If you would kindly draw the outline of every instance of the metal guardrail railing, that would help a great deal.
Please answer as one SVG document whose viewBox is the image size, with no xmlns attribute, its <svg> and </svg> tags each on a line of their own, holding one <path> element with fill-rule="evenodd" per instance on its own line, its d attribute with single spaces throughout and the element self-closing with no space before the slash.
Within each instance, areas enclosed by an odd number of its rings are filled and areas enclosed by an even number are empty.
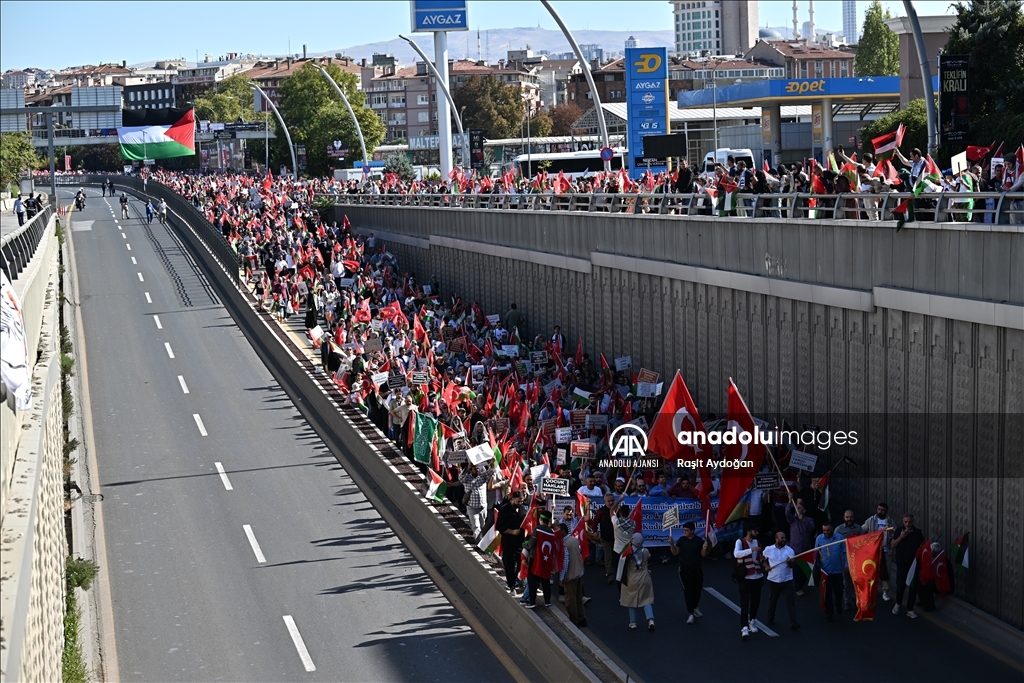
<svg viewBox="0 0 1024 683">
<path fill-rule="evenodd" d="M 853 193 L 824 195 L 810 194 L 737 194 L 736 207 L 728 213 L 742 218 L 775 218 L 791 220 L 813 220 L 825 218 L 835 220 L 896 221 L 893 210 L 906 199 L 912 198 L 916 222 L 969 222 L 981 222 L 993 224 L 1024 224 L 1024 193 L 923 193 L 915 198 L 912 194 L 891 192 L 886 194 Z M 619 194 L 351 194 L 323 195 L 342 205 L 361 205 L 503 210 L 508 211 L 560 211 L 645 215 L 710 216 L 718 213 L 725 203 L 721 197 L 715 203 L 706 194 Z"/>
<path fill-rule="evenodd" d="M 15 281 L 33 257 L 54 213 L 54 204 L 52 201 L 24 225 L 0 239 L 0 267 L 12 283 Z"/>
<path fill-rule="evenodd" d="M 196 232 L 199 237 L 215 256 L 235 283 L 239 282 L 239 257 L 223 235 L 210 223 L 199 209 L 171 188 L 151 180 L 144 184 L 141 178 L 121 175 L 93 175 L 85 174 L 56 176 L 56 185 L 61 186 L 97 186 L 109 179 L 114 181 L 116 190 L 127 188 L 136 194 L 146 197 L 162 198 L 166 201 L 171 212 L 182 216 Z M 49 182 L 48 174 L 44 181 Z"/>
</svg>

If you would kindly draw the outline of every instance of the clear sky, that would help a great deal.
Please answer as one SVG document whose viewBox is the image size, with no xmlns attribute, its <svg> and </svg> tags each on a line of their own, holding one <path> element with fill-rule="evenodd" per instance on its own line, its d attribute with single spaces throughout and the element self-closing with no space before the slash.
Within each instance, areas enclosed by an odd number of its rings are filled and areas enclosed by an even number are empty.
<svg viewBox="0 0 1024 683">
<path fill-rule="evenodd" d="M 306 43 L 311 54 L 391 39 L 409 30 L 409 2 L 377 0 L 334 2 L 267 1 L 261 2 L 61 2 L 0 0 L 0 71 L 29 67 L 52 68 L 126 60 L 130 64 L 180 56 L 193 62 L 197 53 L 220 55 L 229 52 L 278 55 L 297 51 Z M 663 0 L 594 1 L 556 0 L 553 4 L 571 29 L 640 30 L 672 30 L 671 4 Z M 558 28 L 539 1 L 469 0 L 469 16 L 472 29 L 527 27 Z M 759 4 L 759 25 L 791 26 L 791 0 L 762 0 Z M 816 27 L 842 31 L 841 1 L 819 0 L 815 6 Z M 952 13 L 950 1 L 915 0 L 919 16 Z M 903 2 L 889 1 L 882 3 L 896 15 L 903 14 Z M 807 0 L 800 0 L 800 22 L 808 20 Z"/>
</svg>

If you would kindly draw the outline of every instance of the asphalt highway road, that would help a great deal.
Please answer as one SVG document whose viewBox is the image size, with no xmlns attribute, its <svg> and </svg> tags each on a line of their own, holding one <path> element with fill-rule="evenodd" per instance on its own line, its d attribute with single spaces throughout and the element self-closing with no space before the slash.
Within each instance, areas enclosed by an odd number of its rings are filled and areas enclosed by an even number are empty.
<svg viewBox="0 0 1024 683">
<path fill-rule="evenodd" d="M 585 608 L 590 630 L 645 683 L 677 681 L 705 681 L 746 683 L 757 681 L 879 683 L 889 681 L 933 683 L 1020 682 L 1023 675 L 987 652 L 964 641 L 928 618 L 917 606 L 917 620 L 891 614 L 893 603 L 879 600 L 874 621 L 853 622 L 853 612 L 846 612 L 827 624 L 818 602 L 818 587 L 806 588 L 795 600 L 800 632 L 791 632 L 784 602 L 780 599 L 772 635 L 763 630 L 745 642 L 740 637 L 738 586 L 730 580 L 731 559 L 705 560 L 705 589 L 698 605 L 703 615 L 693 626 L 685 623 L 687 615 L 677 563 L 651 565 L 654 590 L 655 632 L 645 630 L 646 619 L 641 619 L 637 630 L 629 630 L 627 609 L 619 606 L 617 586 L 605 584 L 603 567 L 588 566 L 585 576 L 585 593 L 594 599 Z M 767 620 L 768 586 L 764 586 L 757 619 L 763 624 Z"/>
<path fill-rule="evenodd" d="M 140 219 L 142 203 L 133 198 L 131 219 L 121 220 L 117 201 L 89 188 L 86 210 L 72 216 L 97 458 L 103 495 L 107 553 L 120 677 L 127 681 L 503 681 L 512 678 L 378 515 L 275 382 L 169 229 Z"/>
</svg>

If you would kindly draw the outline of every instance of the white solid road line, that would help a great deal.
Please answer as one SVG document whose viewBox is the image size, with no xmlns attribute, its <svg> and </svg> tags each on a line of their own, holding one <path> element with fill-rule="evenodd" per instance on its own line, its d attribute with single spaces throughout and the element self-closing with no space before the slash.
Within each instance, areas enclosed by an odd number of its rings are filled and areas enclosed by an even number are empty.
<svg viewBox="0 0 1024 683">
<path fill-rule="evenodd" d="M 135 257 L 131 257 L 131 258 L 133 265 L 137 265 L 137 262 Z"/>
<path fill-rule="evenodd" d="M 154 315 L 153 318 L 156 325 L 157 329 L 163 329 L 161 322 L 158 315 Z"/>
<path fill-rule="evenodd" d="M 221 462 L 215 462 L 215 466 L 218 472 L 224 486 L 226 490 L 230 491 L 234 489 L 233 488 L 227 476 L 224 468 Z"/>
<path fill-rule="evenodd" d="M 311 658 L 299 632 L 291 615 L 284 615 L 283 618 L 290 635 L 301 659 L 306 672 L 312 672 L 316 670 Z"/>
<path fill-rule="evenodd" d="M 199 430 L 200 434 L 204 437 L 208 436 L 207 432 L 200 415 L 198 414 L 193 414 L 193 417 Z"/>
<path fill-rule="evenodd" d="M 179 375 L 178 378 L 181 387 L 184 394 L 188 394 L 190 393 L 186 384 L 185 380 L 183 376 Z"/>
<path fill-rule="evenodd" d="M 148 303 L 152 304 L 152 300 L 150 295 L 148 292 L 144 292 L 147 303 Z"/>
<path fill-rule="evenodd" d="M 266 563 L 266 559 L 257 541 L 250 525 L 246 524 L 243 528 L 255 555 L 258 563 Z"/>
<path fill-rule="evenodd" d="M 740 614 L 740 607 L 713 588 L 705 586 L 704 589 L 715 597 L 724 604 L 732 609 L 736 614 Z M 778 637 L 778 634 L 758 620 L 754 620 L 760 631 L 771 637 Z"/>
<path fill-rule="evenodd" d="M 165 348 L 169 358 L 174 359 L 175 357 L 170 345 L 168 342 L 165 342 Z"/>
<path fill-rule="evenodd" d="M 140 282 L 144 282 L 144 278 L 141 272 L 138 272 L 137 275 Z"/>
</svg>

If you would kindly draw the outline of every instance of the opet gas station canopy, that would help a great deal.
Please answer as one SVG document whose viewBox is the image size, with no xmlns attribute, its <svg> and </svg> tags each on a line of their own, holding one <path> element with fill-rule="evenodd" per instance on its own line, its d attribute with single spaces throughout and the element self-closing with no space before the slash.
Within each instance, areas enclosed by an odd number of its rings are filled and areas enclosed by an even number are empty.
<svg viewBox="0 0 1024 683">
<path fill-rule="evenodd" d="M 814 147 L 819 148 L 825 153 L 834 148 L 833 117 L 857 115 L 862 119 L 869 115 L 882 115 L 898 109 L 900 100 L 900 77 L 886 77 L 868 77 L 768 80 L 731 85 L 717 88 L 680 92 L 677 99 L 678 108 L 703 108 L 723 105 L 732 107 L 761 106 L 764 150 L 770 149 L 773 159 L 781 154 L 781 106 L 786 105 L 812 105 L 812 138 Z"/>
</svg>

